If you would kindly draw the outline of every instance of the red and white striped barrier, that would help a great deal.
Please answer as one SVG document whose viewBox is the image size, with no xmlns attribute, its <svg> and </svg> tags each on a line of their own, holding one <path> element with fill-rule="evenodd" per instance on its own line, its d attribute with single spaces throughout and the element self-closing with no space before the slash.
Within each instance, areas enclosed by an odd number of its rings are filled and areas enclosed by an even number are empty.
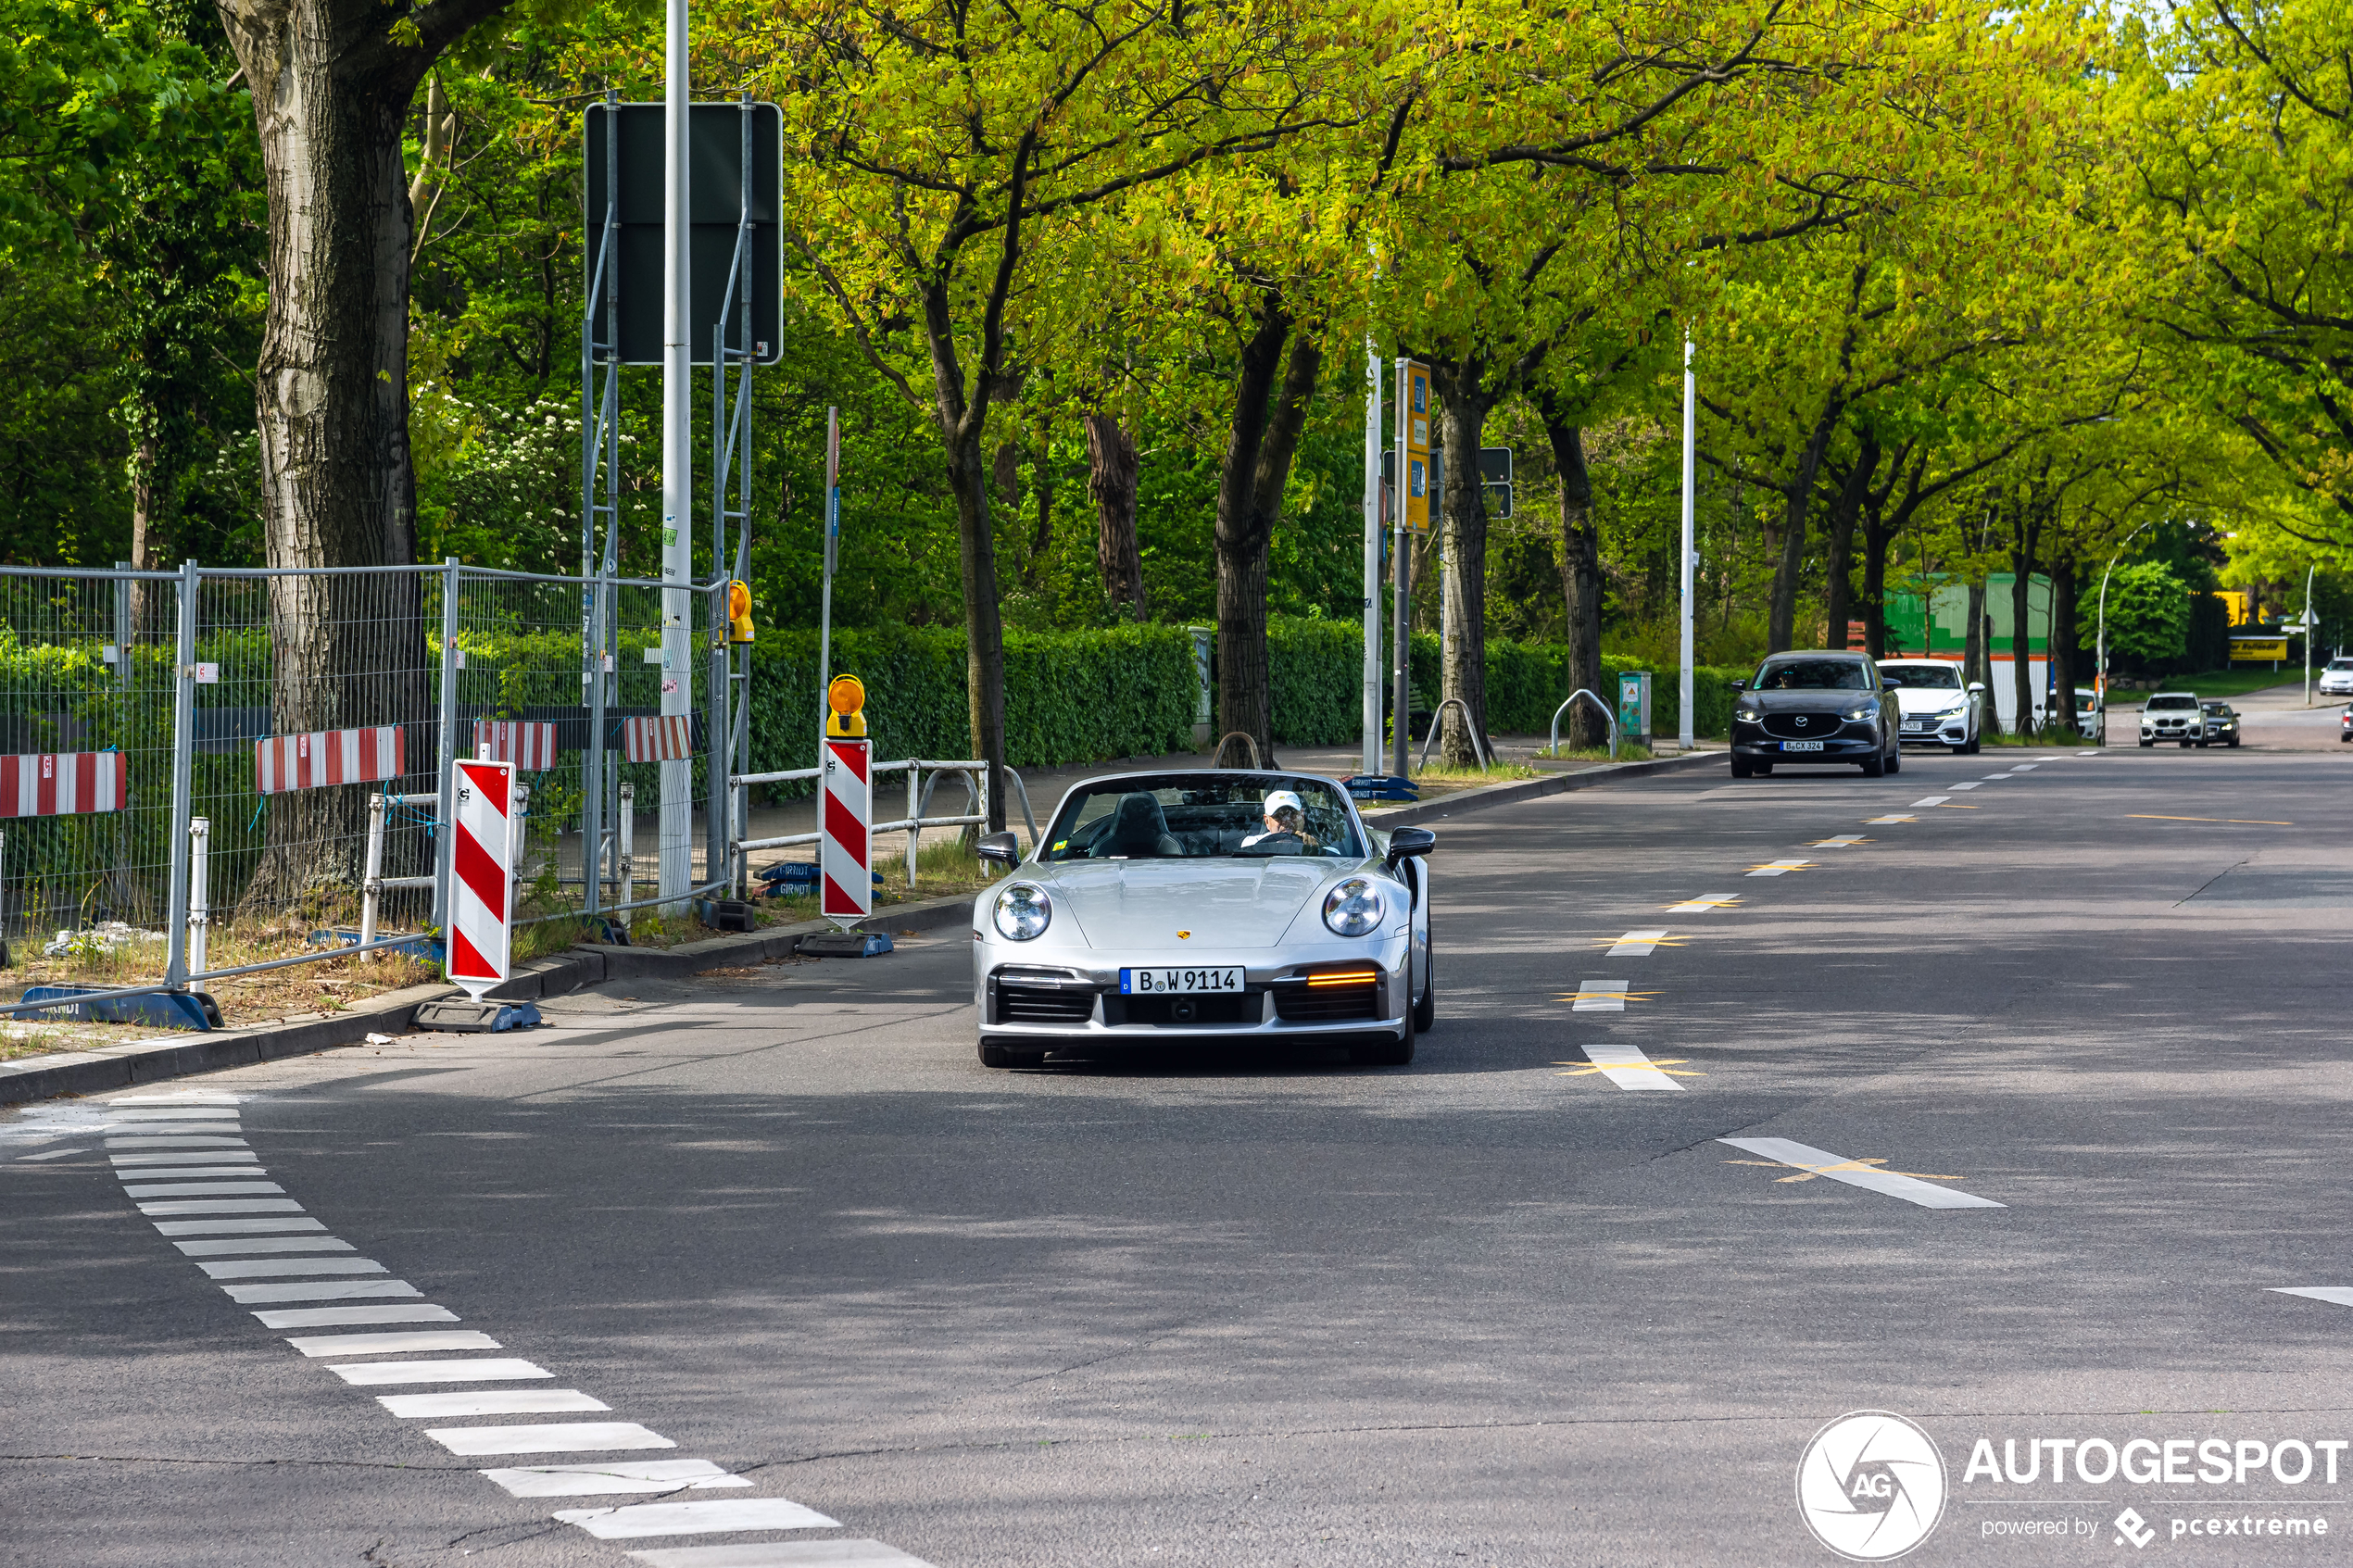
<svg viewBox="0 0 2353 1568">
<path fill-rule="evenodd" d="M 127 806 L 127 763 L 121 753 L 110 751 L 87 753 L 0 755 L 0 818 L 86 814 L 124 809 Z"/>
<path fill-rule="evenodd" d="M 557 726 L 551 722 L 513 721 L 477 720 L 474 726 L 474 751 L 479 757 L 486 746 L 490 759 L 512 762 L 522 771 L 547 771 L 556 767 Z"/>
<path fill-rule="evenodd" d="M 504 761 L 459 760 L 455 762 L 455 792 L 447 973 L 476 1000 L 510 976 L 511 909 L 510 895 L 514 827 L 515 764 Z"/>
<path fill-rule="evenodd" d="M 871 803 L 871 740 L 828 737 L 822 739 L 824 749 L 820 833 L 821 914 L 838 922 L 862 919 L 871 912 L 870 836 Z"/>
<path fill-rule="evenodd" d="M 626 761 L 648 762 L 689 759 L 693 754 L 691 715 L 629 718 L 623 722 L 623 749 Z"/>
<path fill-rule="evenodd" d="M 256 743 L 256 777 L 258 792 L 266 795 L 333 784 L 386 781 L 405 773 L 405 729 L 398 724 L 265 737 Z"/>
</svg>

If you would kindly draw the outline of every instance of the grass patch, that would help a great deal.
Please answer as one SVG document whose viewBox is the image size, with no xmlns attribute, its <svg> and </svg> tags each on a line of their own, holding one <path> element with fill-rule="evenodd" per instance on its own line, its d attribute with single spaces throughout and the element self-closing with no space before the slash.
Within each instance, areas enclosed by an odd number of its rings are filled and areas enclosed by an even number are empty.
<svg viewBox="0 0 2353 1568">
<path fill-rule="evenodd" d="M 2022 734 L 1982 733 L 1980 739 L 1984 747 L 2096 747 L 2100 743 L 2059 725 L 2048 725 L 2037 733 Z"/>
<path fill-rule="evenodd" d="M 1542 771 L 1524 762 L 1505 761 L 1488 767 L 1455 767 L 1440 763 L 1416 769 L 1411 775 L 1415 783 L 1425 786 L 1435 784 L 1466 787 L 1538 777 Z"/>
<path fill-rule="evenodd" d="M 1592 762 L 1607 762 L 1612 760 L 1607 746 L 1579 747 L 1564 746 L 1557 749 L 1540 749 L 1534 756 L 1548 760 L 1574 760 Z M 1621 742 L 1616 761 L 1648 760 L 1655 755 L 1648 746 L 1632 742 Z"/>
<path fill-rule="evenodd" d="M 2119 705 L 2136 704 L 2154 691 L 2188 691 L 2202 697 L 2229 698 L 2281 687 L 2293 688 L 2300 696 L 2304 674 L 2300 666 L 2281 671 L 2235 667 L 2165 678 L 2158 684 L 2145 690 L 2111 689 L 2111 701 Z M 2315 661 L 2312 673 L 2315 688 L 2326 661 Z"/>
</svg>

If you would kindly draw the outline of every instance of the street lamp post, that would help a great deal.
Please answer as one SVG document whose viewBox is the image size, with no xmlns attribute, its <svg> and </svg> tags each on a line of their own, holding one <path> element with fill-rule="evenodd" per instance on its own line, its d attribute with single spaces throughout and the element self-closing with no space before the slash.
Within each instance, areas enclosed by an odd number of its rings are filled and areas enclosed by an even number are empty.
<svg viewBox="0 0 2353 1568">
<path fill-rule="evenodd" d="M 2110 575 L 2126 545 L 2157 520 L 2151 519 L 2137 527 L 2121 541 L 2104 570 L 2098 602 L 2095 663 L 2095 686 L 2100 706 L 2100 725 L 2101 742 L 2104 746 L 2108 709 L 2106 676 L 2105 602 Z"/>
<path fill-rule="evenodd" d="M 2317 562 L 2308 566 L 2307 593 L 2303 614 L 2303 625 L 2305 646 L 2304 706 L 2311 707 L 2311 651 L 2315 624 L 2313 613 L 2312 596 Z"/>
<path fill-rule="evenodd" d="M 1680 660 L 1679 678 L 1679 748 L 1687 753 L 1695 748 L 1693 592 L 1695 558 L 1695 400 L 1692 339 L 1686 334 L 1684 344 L 1682 458 L 1681 478 Z"/>
</svg>

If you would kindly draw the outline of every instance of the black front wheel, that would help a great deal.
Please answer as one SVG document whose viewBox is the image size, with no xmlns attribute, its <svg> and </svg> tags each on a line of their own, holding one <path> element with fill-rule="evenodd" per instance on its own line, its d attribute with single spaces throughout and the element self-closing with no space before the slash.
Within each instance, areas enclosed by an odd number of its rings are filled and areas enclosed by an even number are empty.
<svg viewBox="0 0 2353 1568">
<path fill-rule="evenodd" d="M 1888 771 L 1887 759 L 1883 753 L 1877 753 L 1863 761 L 1861 767 L 1864 776 L 1868 778 L 1881 778 Z"/>
</svg>

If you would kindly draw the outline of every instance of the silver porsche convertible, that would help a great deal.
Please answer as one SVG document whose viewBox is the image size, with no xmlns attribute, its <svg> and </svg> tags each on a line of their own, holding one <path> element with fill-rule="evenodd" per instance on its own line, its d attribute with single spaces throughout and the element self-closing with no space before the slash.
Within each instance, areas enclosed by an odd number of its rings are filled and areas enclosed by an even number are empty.
<svg viewBox="0 0 2353 1568">
<path fill-rule="evenodd" d="M 1412 1060 L 1416 1035 L 1435 1019 L 1427 866 L 1436 836 L 1421 827 L 1368 831 L 1345 789 L 1330 779 L 1287 772 L 1207 770 L 1126 774 L 1088 780 L 1072 788 L 1026 862 L 1010 833 L 984 836 L 978 852 L 1013 872 L 978 897 L 973 916 L 980 1060 L 995 1068 L 1038 1065 L 1051 1053 L 1174 1038 L 1344 1046 L 1355 1061 L 1396 1066 Z"/>
</svg>

